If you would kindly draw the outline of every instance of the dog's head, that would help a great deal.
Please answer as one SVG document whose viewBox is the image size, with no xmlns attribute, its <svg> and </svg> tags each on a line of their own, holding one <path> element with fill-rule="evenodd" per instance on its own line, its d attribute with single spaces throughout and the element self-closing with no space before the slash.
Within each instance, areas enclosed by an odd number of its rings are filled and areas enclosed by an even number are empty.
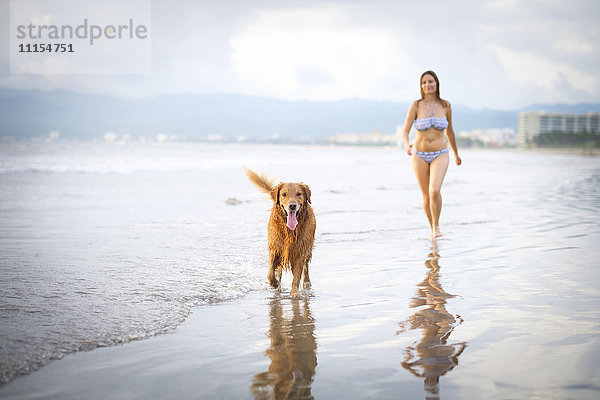
<svg viewBox="0 0 600 400">
<path fill-rule="evenodd" d="M 291 230 L 295 229 L 298 223 L 297 218 L 297 214 L 301 212 L 311 200 L 311 192 L 308 186 L 303 183 L 280 183 L 275 187 L 271 193 L 271 195 L 277 207 L 280 207 L 285 212 L 287 219 L 287 227 Z"/>
</svg>

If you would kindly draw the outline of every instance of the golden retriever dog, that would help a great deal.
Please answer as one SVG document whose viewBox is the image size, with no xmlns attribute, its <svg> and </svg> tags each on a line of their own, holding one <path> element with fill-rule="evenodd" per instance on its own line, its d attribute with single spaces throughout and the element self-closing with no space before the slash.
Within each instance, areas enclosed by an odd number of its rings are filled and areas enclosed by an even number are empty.
<svg viewBox="0 0 600 400">
<path fill-rule="evenodd" d="M 298 298 L 300 281 L 303 276 L 303 288 L 309 288 L 311 284 L 308 269 L 311 260 L 316 226 L 316 220 L 310 204 L 311 200 L 311 192 L 308 186 L 303 183 L 282 183 L 276 184 L 265 175 L 260 175 L 246 168 L 246 173 L 251 182 L 255 184 L 260 190 L 270 195 L 273 201 L 273 206 L 268 224 L 268 280 L 272 287 L 280 288 L 282 269 L 291 270 L 293 275 L 292 287 L 290 295 Z"/>
</svg>

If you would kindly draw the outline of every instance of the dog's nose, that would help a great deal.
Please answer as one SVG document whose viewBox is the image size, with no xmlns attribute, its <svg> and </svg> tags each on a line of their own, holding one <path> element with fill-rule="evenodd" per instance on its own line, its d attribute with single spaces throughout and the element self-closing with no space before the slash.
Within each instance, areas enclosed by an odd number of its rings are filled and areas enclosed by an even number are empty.
<svg viewBox="0 0 600 400">
<path fill-rule="evenodd" d="M 290 211 L 296 211 L 297 209 L 297 205 L 295 204 L 290 204 L 289 207 Z"/>
</svg>

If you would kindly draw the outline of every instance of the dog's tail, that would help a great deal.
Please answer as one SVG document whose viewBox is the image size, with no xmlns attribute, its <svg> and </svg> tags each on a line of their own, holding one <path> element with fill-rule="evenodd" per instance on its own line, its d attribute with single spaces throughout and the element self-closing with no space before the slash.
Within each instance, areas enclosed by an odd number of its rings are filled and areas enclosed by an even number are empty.
<svg viewBox="0 0 600 400">
<path fill-rule="evenodd" d="M 272 180 L 268 178 L 266 174 L 259 175 L 253 171 L 245 167 L 246 176 L 247 175 L 251 182 L 255 184 L 259 189 L 266 193 L 271 194 L 271 193 L 275 186 Z"/>
</svg>

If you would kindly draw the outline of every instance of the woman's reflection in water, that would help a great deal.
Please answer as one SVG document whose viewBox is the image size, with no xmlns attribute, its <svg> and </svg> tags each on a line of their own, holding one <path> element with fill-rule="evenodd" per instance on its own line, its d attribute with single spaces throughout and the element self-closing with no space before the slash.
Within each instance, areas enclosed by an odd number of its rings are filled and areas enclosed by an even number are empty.
<svg viewBox="0 0 600 400">
<path fill-rule="evenodd" d="M 402 364 L 402 366 L 416 376 L 424 379 L 424 385 L 427 399 L 434 399 L 439 398 L 439 379 L 458 364 L 458 358 L 467 346 L 465 342 L 450 344 L 448 342 L 450 336 L 456 326 L 460 325 L 463 321 L 459 315 L 453 315 L 446 310 L 447 299 L 454 297 L 443 289 L 439 279 L 440 275 L 439 256 L 436 242 L 424 264 L 428 269 L 424 280 L 417 285 L 417 292 L 410 304 L 410 308 L 417 308 L 416 312 L 408 317 L 406 321 L 399 323 L 400 329 L 398 333 L 416 329 L 422 330 L 422 338 L 406 348 L 406 357 Z"/>
<path fill-rule="evenodd" d="M 255 399 L 314 399 L 310 392 L 317 363 L 316 351 L 317 345 L 314 333 L 315 323 L 311 313 L 308 299 L 283 299 L 278 295 L 270 302 L 270 325 L 269 336 L 271 342 L 265 353 L 270 359 L 269 371 L 260 373 L 254 376 L 251 389 Z"/>
</svg>

